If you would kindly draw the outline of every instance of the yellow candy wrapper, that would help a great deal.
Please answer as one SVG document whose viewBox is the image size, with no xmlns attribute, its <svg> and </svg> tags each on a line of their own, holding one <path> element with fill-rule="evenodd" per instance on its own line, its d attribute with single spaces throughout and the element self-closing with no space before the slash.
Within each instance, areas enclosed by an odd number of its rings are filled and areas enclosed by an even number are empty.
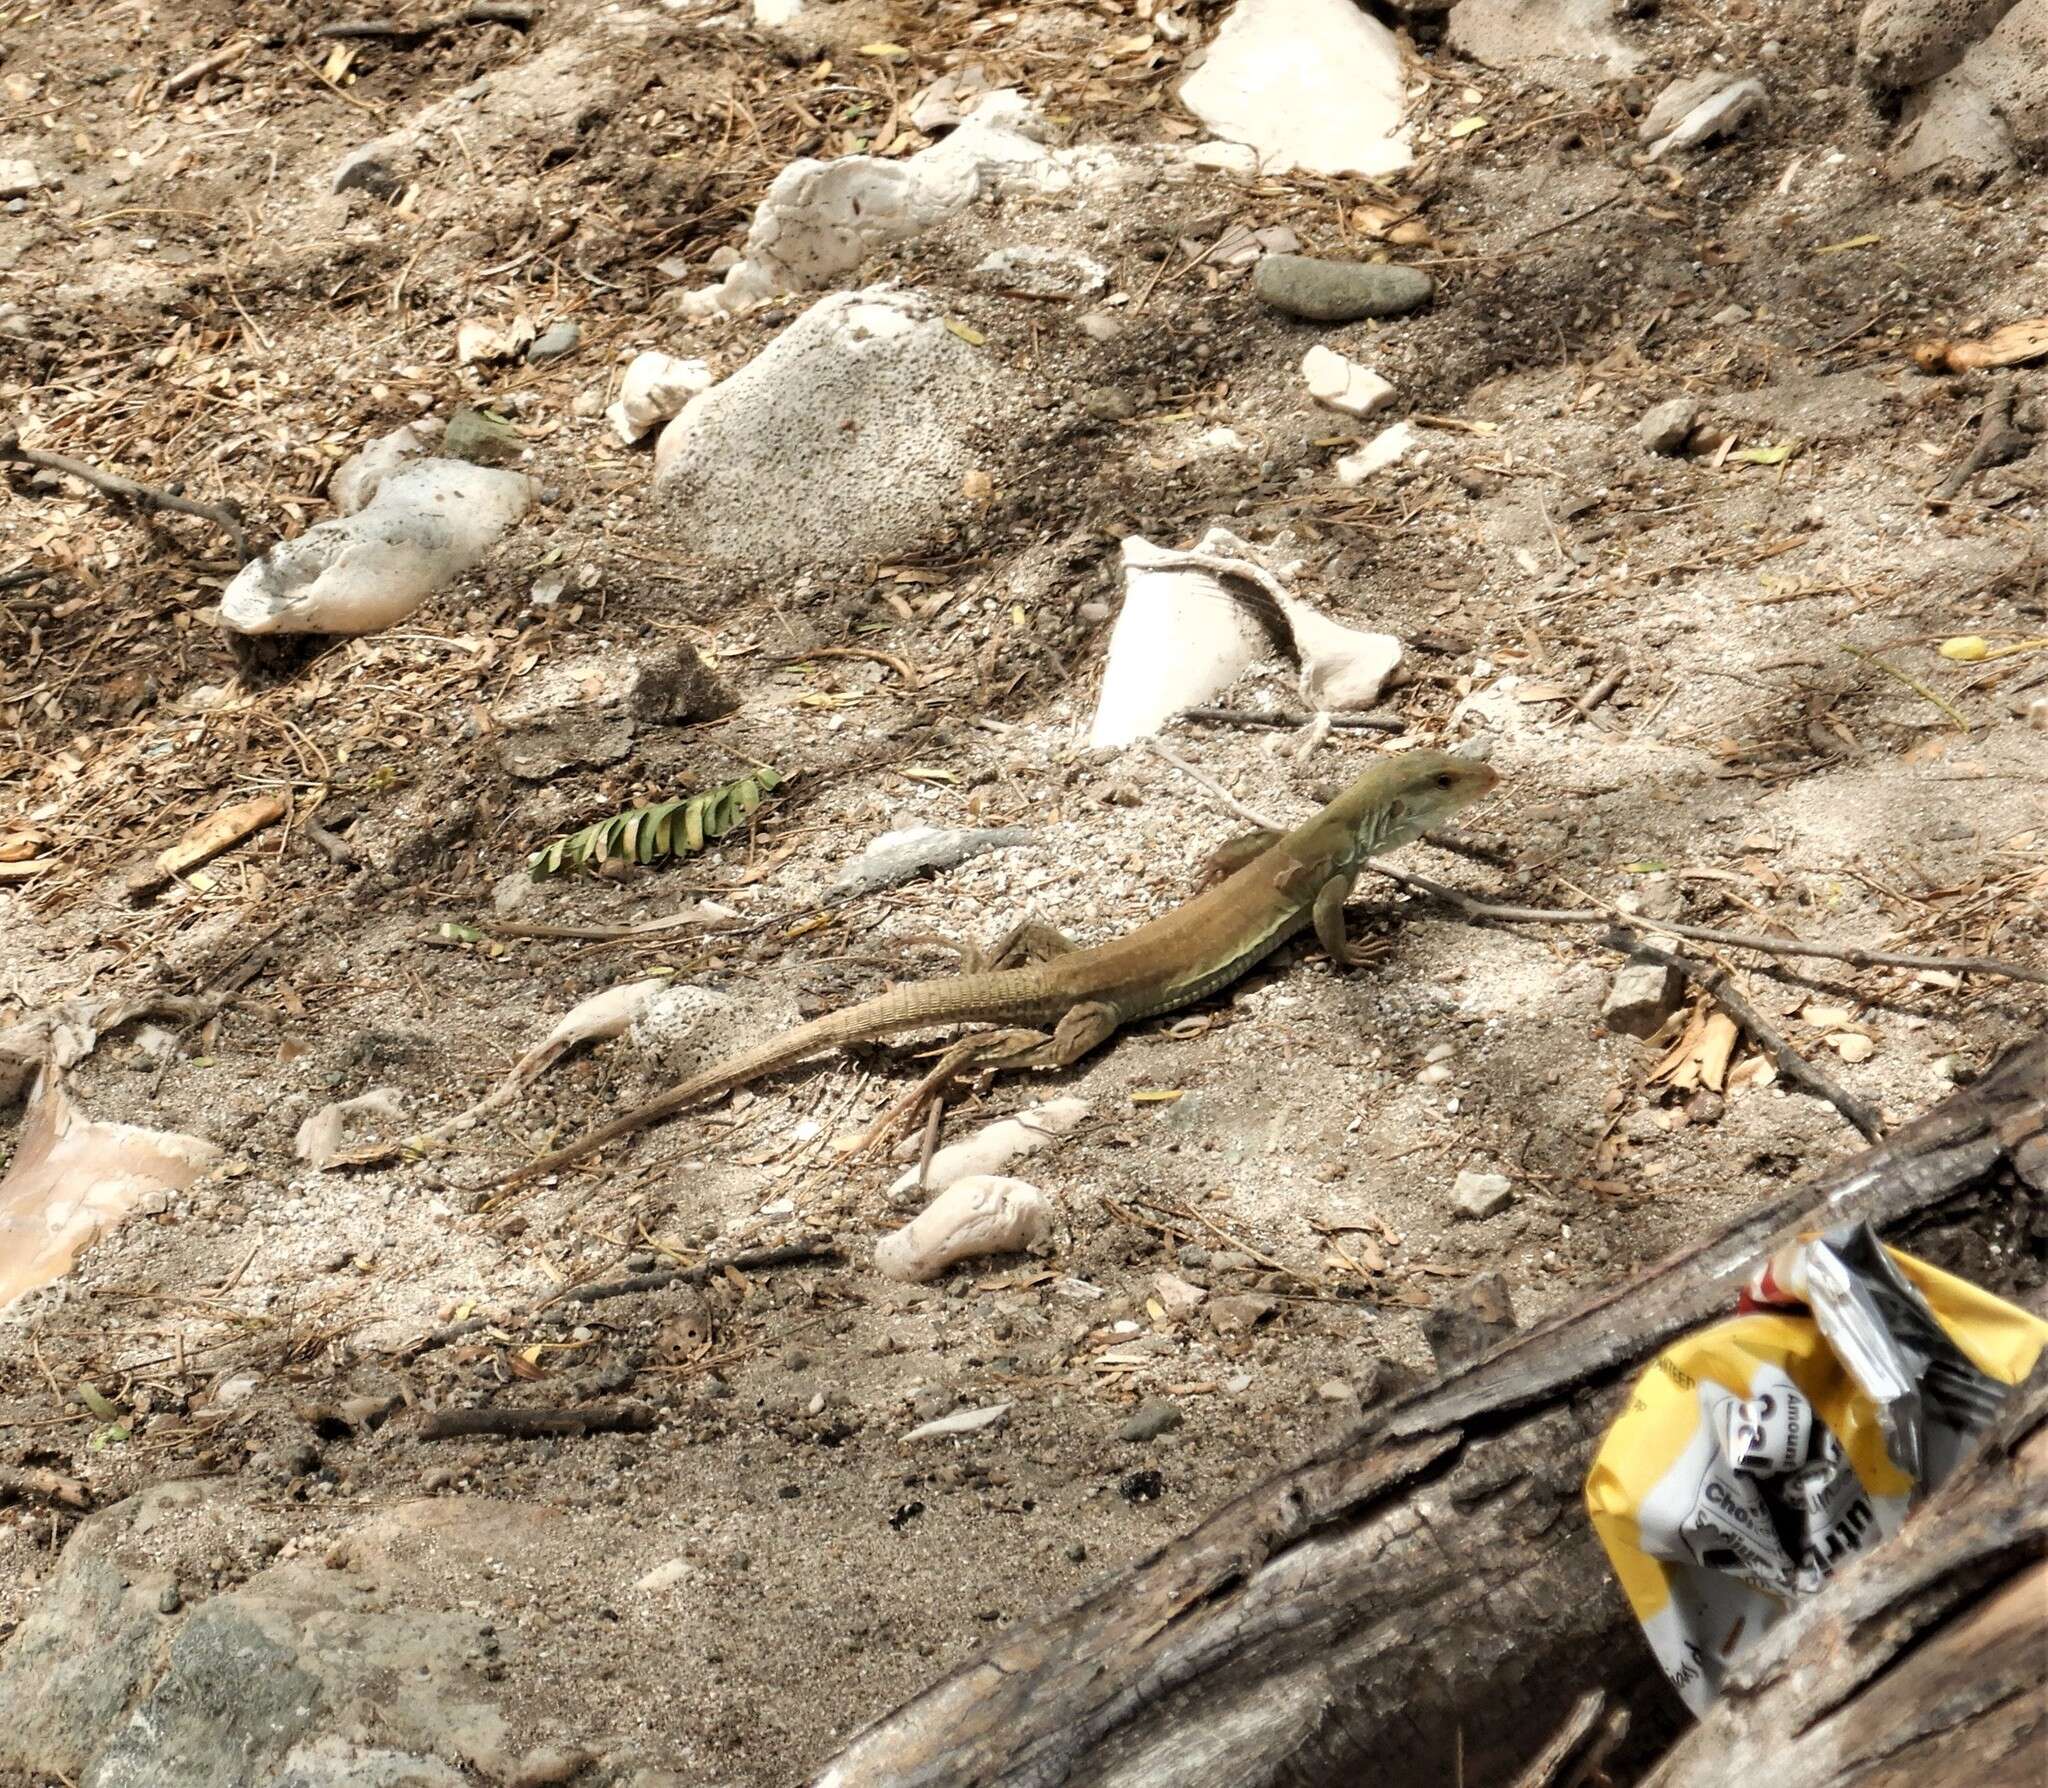
<svg viewBox="0 0 2048 1788">
<path fill-rule="evenodd" d="M 1693 1334 L 1662 1351 L 1638 1380 L 1629 1404 L 1604 1436 L 1584 1486 L 1588 1512 L 1628 1600 L 1665 1671 L 1696 1715 L 1714 1702 L 1729 1664 L 1803 1596 L 1815 1593 L 1845 1564 L 1897 1530 L 1909 1510 L 1944 1479 L 2048 1344 L 2048 1323 L 1955 1277 L 1880 1244 L 1866 1224 L 1804 1237 L 1780 1250 L 1749 1284 L 1734 1318 Z"/>
</svg>

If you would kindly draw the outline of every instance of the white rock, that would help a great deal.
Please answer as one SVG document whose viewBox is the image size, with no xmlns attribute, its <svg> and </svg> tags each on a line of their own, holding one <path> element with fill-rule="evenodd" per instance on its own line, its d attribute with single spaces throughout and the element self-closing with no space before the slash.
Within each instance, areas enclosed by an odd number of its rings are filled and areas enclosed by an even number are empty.
<svg viewBox="0 0 2048 1788">
<path fill-rule="evenodd" d="M 1180 86 L 1182 103 L 1220 137 L 1251 146 L 1266 173 L 1300 169 L 1334 175 L 1380 176 L 1410 166 L 1413 152 L 1400 135 L 1405 86 L 1398 43 L 1386 26 L 1349 0 L 1238 0 L 1211 42 L 1203 65 Z"/>
<path fill-rule="evenodd" d="M 684 1079 L 743 1047 L 751 1019 L 736 1000 L 719 990 L 673 981 L 651 995 L 629 1021 L 629 1038 L 637 1053 L 671 1079 Z"/>
<path fill-rule="evenodd" d="M 1183 145 L 1179 153 L 1189 165 L 1202 170 L 1221 172 L 1245 178 L 1256 177 L 1260 168 L 1259 152 L 1248 144 L 1216 140 L 1210 140 Z"/>
<path fill-rule="evenodd" d="M 888 246 L 923 234 L 988 194 L 1004 191 L 1050 194 L 1112 169 L 1114 160 L 1098 149 L 1052 151 L 1038 138 L 1043 125 L 1023 96 L 1004 88 L 982 96 L 949 136 L 903 161 L 853 155 L 828 162 L 800 157 L 778 175 L 757 209 L 743 258 L 726 272 L 721 283 L 686 296 L 684 314 L 702 319 L 780 294 L 832 287 Z"/>
<path fill-rule="evenodd" d="M 975 347 L 947 328 L 940 310 L 923 294 L 876 288 L 830 296 L 813 305 L 746 366 L 694 401 L 662 434 L 656 452 L 657 487 L 705 557 L 773 571 L 843 564 L 925 550 L 968 507 L 962 481 L 981 467 L 987 441 L 1010 426 L 1023 407 L 1014 377 L 991 350 Z"/>
<path fill-rule="evenodd" d="M 0 201 L 28 197 L 40 189 L 43 183 L 37 168 L 30 159 L 17 157 L 0 158 Z"/>
<path fill-rule="evenodd" d="M 715 380 L 707 364 L 700 359 L 682 359 L 659 351 L 645 351 L 635 356 L 623 376 L 617 400 L 604 412 L 624 444 L 633 445 L 657 426 L 680 414 L 692 398 L 712 388 Z"/>
<path fill-rule="evenodd" d="M 1688 148 L 1734 131 L 1767 105 L 1767 94 L 1760 80 L 1738 78 L 1728 71 L 1711 71 L 1666 88 L 1639 126 L 1639 139 L 1652 144 L 1648 159 L 1655 161 L 1673 149 Z"/>
<path fill-rule="evenodd" d="M 381 478 L 374 499 L 357 514 L 318 524 L 242 568 L 224 594 L 220 612 L 225 625 L 242 634 L 314 633 L 360 635 L 390 627 L 413 613 L 430 595 L 481 561 L 502 534 L 525 514 L 533 499 L 533 483 L 523 474 L 432 457 Z"/>
<path fill-rule="evenodd" d="M 1091 296 L 1106 289 L 1111 271 L 1102 263 L 1077 250 L 1029 245 L 1020 245 L 997 250 L 984 257 L 973 269 L 991 289 L 1040 298 L 1074 298 Z"/>
<path fill-rule="evenodd" d="M 2048 695 L 2033 698 L 2028 707 L 2026 717 L 2027 723 L 2031 730 L 2048 732 Z"/>
<path fill-rule="evenodd" d="M 1485 1219 L 1505 1208 L 1512 1198 L 1512 1183 L 1506 1176 L 1495 1173 L 1479 1173 L 1467 1170 L 1456 1175 L 1452 1195 L 1456 1215 L 1464 1218 Z"/>
<path fill-rule="evenodd" d="M 329 480 L 328 494 L 341 515 L 354 515 L 369 504 L 383 479 L 408 461 L 418 458 L 430 451 L 440 425 L 424 419 L 402 426 L 370 443 L 339 466 Z"/>
<path fill-rule="evenodd" d="M 1419 441 L 1418 433 L 1410 423 L 1403 421 L 1383 430 L 1355 452 L 1334 461 L 1334 469 L 1340 482 L 1348 487 L 1354 487 L 1401 460 Z"/>
<path fill-rule="evenodd" d="M 903 1439 L 908 1442 L 951 1438 L 995 1430 L 1006 1422 L 1013 1405 L 1007 1402 L 978 1409 L 957 1411 L 922 1424 L 904 1435 Z"/>
<path fill-rule="evenodd" d="M 1213 698 L 1272 648 L 1265 634 L 1230 594 L 1223 578 L 1247 579 L 1262 586 L 1287 619 L 1302 657 L 1302 692 L 1323 708 L 1368 706 L 1401 658 L 1399 640 L 1345 626 L 1294 599 L 1242 541 L 1221 527 L 1212 527 L 1193 552 L 1173 552 L 1134 535 L 1124 540 L 1125 598 L 1112 633 L 1090 741 L 1095 748 L 1114 748 L 1154 734 L 1174 715 Z"/>
<path fill-rule="evenodd" d="M 457 330 L 457 362 L 463 365 L 522 358 L 536 336 L 536 328 L 530 317 L 520 313 L 510 324 L 501 326 L 472 319 L 462 323 Z"/>
<path fill-rule="evenodd" d="M 941 75 L 913 96 L 907 114 L 914 129 L 927 135 L 936 135 L 958 125 L 987 90 L 985 72 L 980 63 Z"/>
<path fill-rule="evenodd" d="M 803 15 L 804 8 L 801 0 L 752 0 L 753 21 L 756 26 L 771 29 L 787 28 Z"/>
<path fill-rule="evenodd" d="M 1093 1109 L 1087 1100 L 1071 1096 L 1049 1101 L 983 1127 L 972 1136 L 934 1152 L 924 1183 L 929 1192 L 940 1192 L 967 1178 L 998 1175 L 1012 1162 L 1030 1154 L 1080 1125 Z M 893 1197 L 910 1191 L 918 1185 L 918 1169 L 912 1165 L 888 1189 Z"/>
<path fill-rule="evenodd" d="M 643 1593 L 657 1593 L 675 1586 L 687 1580 L 692 1575 L 693 1567 L 686 1558 L 674 1558 L 654 1567 L 635 1581 L 632 1588 Z"/>
<path fill-rule="evenodd" d="M 1019 1251 L 1051 1234 L 1051 1208 L 1043 1193 L 1024 1181 L 990 1175 L 980 1175 L 956 1181 L 907 1226 L 884 1238 L 876 1250 L 875 1265 L 886 1277 L 907 1283 L 931 1279 L 962 1258 Z"/>
<path fill-rule="evenodd" d="M 1308 350 L 1300 366 L 1312 399 L 1325 407 L 1360 419 L 1371 415 L 1393 402 L 1395 388 L 1379 374 L 1320 344 Z"/>
<path fill-rule="evenodd" d="M 1173 1274 L 1161 1272 L 1153 1280 L 1153 1291 L 1169 1319 L 1177 1321 L 1193 1313 L 1210 1295 L 1205 1288 L 1190 1283 Z"/>
</svg>

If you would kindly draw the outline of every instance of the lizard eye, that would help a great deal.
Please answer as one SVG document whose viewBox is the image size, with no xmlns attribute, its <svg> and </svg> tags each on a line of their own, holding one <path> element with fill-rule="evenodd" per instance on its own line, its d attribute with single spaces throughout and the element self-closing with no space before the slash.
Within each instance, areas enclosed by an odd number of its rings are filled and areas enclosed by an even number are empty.
<svg viewBox="0 0 2048 1788">
<path fill-rule="evenodd" d="M 1439 789 L 1448 790 L 1454 786 L 1455 778 L 1451 772 L 1441 772 L 1434 778 L 1435 784 Z"/>
</svg>

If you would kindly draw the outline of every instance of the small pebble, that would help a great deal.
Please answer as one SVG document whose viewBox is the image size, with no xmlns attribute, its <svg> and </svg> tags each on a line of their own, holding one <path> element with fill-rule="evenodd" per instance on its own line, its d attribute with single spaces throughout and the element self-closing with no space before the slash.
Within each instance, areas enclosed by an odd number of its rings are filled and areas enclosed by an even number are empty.
<svg viewBox="0 0 2048 1788">
<path fill-rule="evenodd" d="M 505 1777 L 507 1788 L 558 1788 L 582 1774 L 592 1761 L 590 1753 L 580 1748 L 549 1745 L 533 1751 Z"/>
<path fill-rule="evenodd" d="M 572 320 L 565 320 L 554 325 L 537 337 L 529 347 L 526 356 L 529 362 L 543 362 L 563 356 L 572 351 L 580 341 L 581 333 L 579 325 Z"/>
<path fill-rule="evenodd" d="M 1404 314 L 1428 303 L 1434 295 L 1434 280 L 1419 269 L 1389 264 L 1352 262 L 1285 254 L 1264 256 L 1254 269 L 1254 290 L 1267 305 L 1289 315 L 1315 321 L 1336 322 Z"/>
<path fill-rule="evenodd" d="M 1119 1429 L 1119 1438 L 1131 1442 L 1144 1442 L 1157 1438 L 1181 1424 L 1184 1419 L 1181 1409 L 1169 1399 L 1157 1398 L 1145 1401 Z"/>
<path fill-rule="evenodd" d="M 182 1594 L 177 1584 L 168 1584 L 160 1592 L 157 1605 L 160 1613 L 167 1616 L 176 1614 L 182 1606 Z"/>
<path fill-rule="evenodd" d="M 1455 1214 L 1463 1218 L 1481 1219 L 1491 1216 L 1505 1208 L 1512 1198 L 1512 1183 L 1506 1176 L 1495 1173 L 1478 1173 L 1466 1170 L 1457 1175 L 1452 1192 Z"/>
</svg>

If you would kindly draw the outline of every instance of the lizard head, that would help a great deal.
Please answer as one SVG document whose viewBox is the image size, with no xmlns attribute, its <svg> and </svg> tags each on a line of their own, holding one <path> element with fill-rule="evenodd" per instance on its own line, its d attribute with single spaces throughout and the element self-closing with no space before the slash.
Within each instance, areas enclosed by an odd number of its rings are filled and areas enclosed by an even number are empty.
<svg viewBox="0 0 2048 1788">
<path fill-rule="evenodd" d="M 1375 829 L 1376 835 L 1366 843 L 1371 850 L 1384 851 L 1415 840 L 1487 794 L 1500 780 L 1498 773 L 1482 761 L 1424 749 L 1385 760 L 1379 768 L 1385 779 L 1380 788 L 1385 805 L 1384 816 L 1367 815 L 1364 824 Z"/>
</svg>

